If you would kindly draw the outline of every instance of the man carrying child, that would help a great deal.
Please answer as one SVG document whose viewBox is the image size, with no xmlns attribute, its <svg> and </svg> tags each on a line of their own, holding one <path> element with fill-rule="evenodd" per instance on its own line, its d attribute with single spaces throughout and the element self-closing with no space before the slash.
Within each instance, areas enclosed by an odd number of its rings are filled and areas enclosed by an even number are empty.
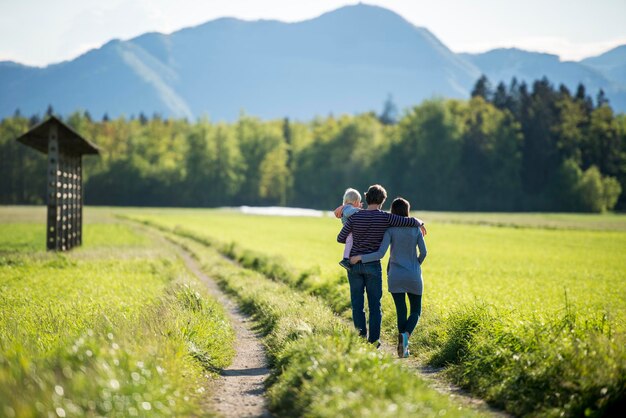
<svg viewBox="0 0 626 418">
<path fill-rule="evenodd" d="M 348 236 L 352 235 L 352 246 L 349 255 L 367 254 L 378 251 L 385 232 L 390 227 L 420 227 L 425 235 L 424 223 L 419 219 L 394 215 L 381 210 L 387 196 L 386 190 L 380 185 L 376 184 L 371 186 L 365 194 L 367 206 L 367 210 L 357 210 L 346 219 L 342 229 L 336 238 L 339 243 L 347 243 Z M 367 263 L 360 262 L 348 268 L 353 323 L 361 336 L 366 337 L 370 343 L 380 346 L 380 337 L 382 314 L 381 308 L 382 290 L 382 271 L 380 259 L 373 262 Z M 367 296 L 369 309 L 369 335 L 368 335 L 365 315 L 364 296 L 365 292 Z M 337 215 L 342 210 L 338 210 Z"/>
</svg>

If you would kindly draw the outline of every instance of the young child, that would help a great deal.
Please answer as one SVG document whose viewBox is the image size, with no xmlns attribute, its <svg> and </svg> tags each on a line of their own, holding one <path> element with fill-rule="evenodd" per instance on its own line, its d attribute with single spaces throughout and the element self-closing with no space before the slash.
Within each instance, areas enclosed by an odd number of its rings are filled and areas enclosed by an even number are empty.
<svg viewBox="0 0 626 418">
<path fill-rule="evenodd" d="M 343 201 L 343 206 L 341 206 L 335 210 L 336 217 L 338 214 L 337 210 L 341 209 L 341 220 L 343 225 L 351 215 L 360 210 L 362 205 L 361 200 L 361 194 L 355 189 L 349 188 L 344 192 Z M 346 239 L 343 257 L 343 259 L 338 263 L 347 270 L 351 270 L 351 265 L 349 260 L 353 242 L 352 234 L 350 233 Z"/>
</svg>

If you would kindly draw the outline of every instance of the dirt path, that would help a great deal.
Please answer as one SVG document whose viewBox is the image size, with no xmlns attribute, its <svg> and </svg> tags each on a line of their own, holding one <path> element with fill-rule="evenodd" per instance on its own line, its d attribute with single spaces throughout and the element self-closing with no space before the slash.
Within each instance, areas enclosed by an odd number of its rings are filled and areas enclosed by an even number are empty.
<svg viewBox="0 0 626 418">
<path fill-rule="evenodd" d="M 266 405 L 264 394 L 265 390 L 264 383 L 269 374 L 265 350 L 258 335 L 253 330 L 253 323 L 251 319 L 240 312 L 236 305 L 218 286 L 215 282 L 203 273 L 198 264 L 187 252 L 177 247 L 188 269 L 200 279 L 207 287 L 214 298 L 225 308 L 235 332 L 236 338 L 235 348 L 236 352 L 233 362 L 228 368 L 224 369 L 213 391 L 213 404 L 216 412 L 225 417 L 271 417 Z"/>
<path fill-rule="evenodd" d="M 472 396 L 468 392 L 449 382 L 441 376 L 440 370 L 427 366 L 422 365 L 413 357 L 399 359 L 397 353 L 397 347 L 387 342 L 381 342 L 381 349 L 393 357 L 398 362 L 414 370 L 416 374 L 430 383 L 430 387 L 443 394 L 447 395 L 453 400 L 464 407 L 481 412 L 490 417 L 508 418 L 513 417 L 504 411 L 498 410 L 492 407 L 483 400 Z"/>
</svg>

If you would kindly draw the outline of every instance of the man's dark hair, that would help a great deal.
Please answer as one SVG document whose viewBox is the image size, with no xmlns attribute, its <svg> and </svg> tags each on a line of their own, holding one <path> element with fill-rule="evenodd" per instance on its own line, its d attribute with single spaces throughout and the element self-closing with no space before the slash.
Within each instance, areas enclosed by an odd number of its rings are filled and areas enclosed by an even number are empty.
<svg viewBox="0 0 626 418">
<path fill-rule="evenodd" d="M 410 208 L 410 203 L 406 200 L 400 197 L 397 198 L 393 200 L 391 207 L 391 213 L 396 215 L 408 217 L 409 216 Z"/>
<path fill-rule="evenodd" d="M 370 186 L 368 190 L 365 194 L 367 204 L 378 204 L 382 205 L 384 201 L 385 201 L 387 197 L 387 193 L 385 188 L 378 184 Z"/>
</svg>

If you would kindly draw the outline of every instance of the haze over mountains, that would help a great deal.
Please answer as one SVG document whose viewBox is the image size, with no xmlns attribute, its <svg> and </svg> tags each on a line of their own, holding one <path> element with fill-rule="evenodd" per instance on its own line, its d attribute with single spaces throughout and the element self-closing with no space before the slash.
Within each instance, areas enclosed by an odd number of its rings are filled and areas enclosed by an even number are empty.
<svg viewBox="0 0 626 418">
<path fill-rule="evenodd" d="M 580 62 L 561 62 L 557 56 L 514 49 L 499 49 L 480 54 L 455 54 L 425 28 L 414 26 L 397 14 L 381 7 L 360 4 L 341 8 L 307 21 L 288 23 L 270 20 L 244 21 L 232 18 L 222 18 L 169 34 L 148 33 L 126 41 L 113 40 L 72 60 L 42 68 L 25 66 L 14 62 L 0 62 L 0 117 L 11 116 L 18 108 L 23 115 L 42 114 L 50 103 L 62 116 L 77 110 L 88 110 L 94 117 L 159 113 L 164 116 L 195 118 L 204 114 L 212 120 L 234 121 L 242 111 L 265 119 L 285 117 L 307 120 L 319 115 L 379 111 L 390 93 L 400 110 L 432 97 L 468 98 L 476 80 L 484 73 L 494 85 L 501 80 L 508 84 L 512 77 L 531 82 L 546 75 L 553 84 L 565 83 L 573 91 L 581 81 L 593 97 L 602 87 L 615 110 L 626 112 L 626 45 Z"/>
</svg>

